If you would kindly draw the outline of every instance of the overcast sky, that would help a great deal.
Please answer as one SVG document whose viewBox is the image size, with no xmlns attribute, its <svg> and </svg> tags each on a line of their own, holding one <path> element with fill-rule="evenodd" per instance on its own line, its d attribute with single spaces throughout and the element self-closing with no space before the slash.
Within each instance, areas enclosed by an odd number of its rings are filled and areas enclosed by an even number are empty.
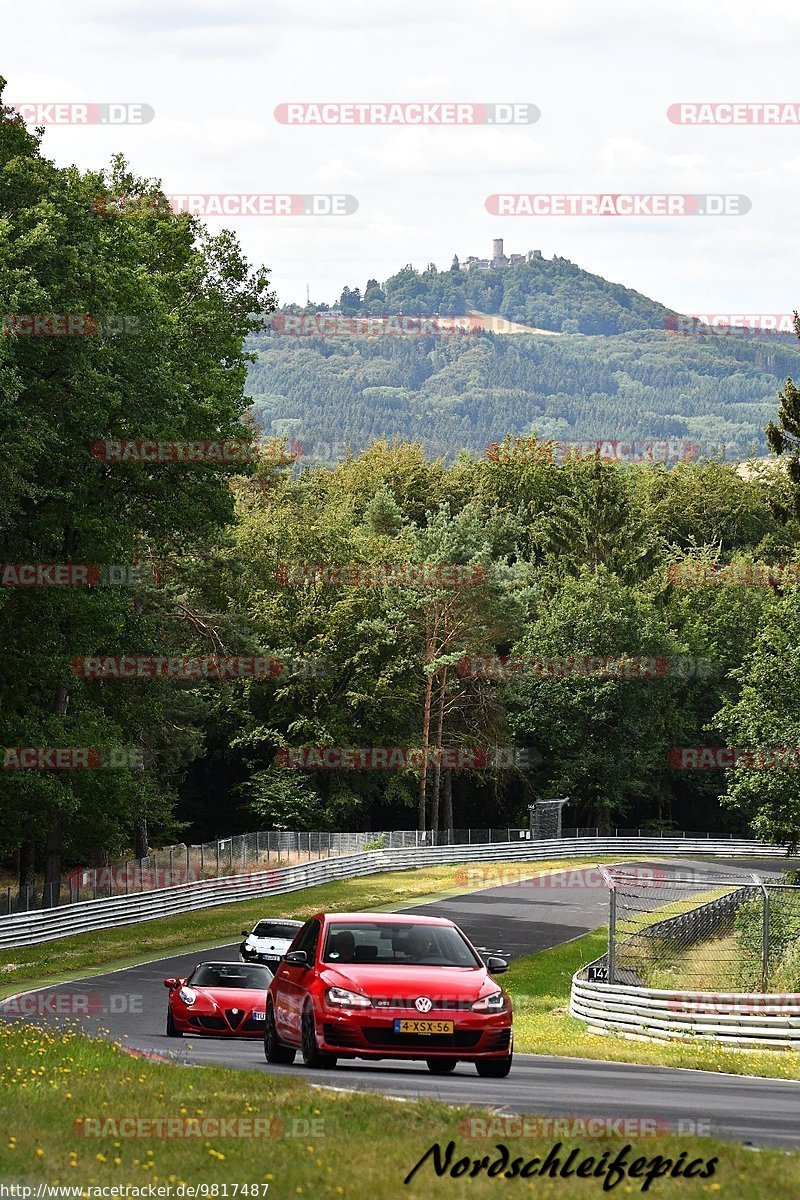
<svg viewBox="0 0 800 1200">
<path fill-rule="evenodd" d="M 348 193 L 358 197 L 359 210 L 351 216 L 211 218 L 210 228 L 234 227 L 251 261 L 268 264 L 281 302 L 295 301 L 336 299 L 343 284 L 362 286 L 370 275 L 383 279 L 404 264 L 449 266 L 453 254 L 487 256 L 493 237 L 504 237 L 506 253 L 538 248 L 549 258 L 554 252 L 685 312 L 784 313 L 800 305 L 798 198 L 800 194 L 800 126 L 685 127 L 667 120 L 668 105 L 682 101 L 800 101 L 797 67 L 800 7 L 795 0 L 758 5 L 739 0 L 673 0 L 665 6 L 634 0 L 504 0 L 338 0 L 39 0 L 30 10 L 3 0 L 0 72 L 8 78 L 6 101 L 139 102 L 153 106 L 156 118 L 144 126 L 48 127 L 44 150 L 59 163 L 99 168 L 121 150 L 139 173 L 161 178 L 166 193 Z M 528 102 L 542 110 L 538 123 L 511 127 L 298 127 L 278 124 L 272 111 L 286 101 L 384 101 Z M 747 194 L 753 202 L 748 215 L 722 217 L 492 217 L 483 202 L 497 192 L 546 193 L 655 192 Z"/>
</svg>

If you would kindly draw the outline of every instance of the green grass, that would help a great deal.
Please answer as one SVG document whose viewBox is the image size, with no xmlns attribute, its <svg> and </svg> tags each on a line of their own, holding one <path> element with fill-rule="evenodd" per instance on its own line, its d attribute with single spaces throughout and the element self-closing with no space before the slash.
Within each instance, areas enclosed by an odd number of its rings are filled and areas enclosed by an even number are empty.
<svg viewBox="0 0 800 1200">
<path fill-rule="evenodd" d="M 678 945 L 675 938 L 658 936 L 653 937 L 641 936 L 649 927 L 683 914 L 728 894 L 736 889 L 727 886 L 696 893 L 645 912 L 635 912 L 617 919 L 617 967 L 635 970 L 640 981 L 649 988 L 672 990 L 736 990 L 739 963 L 735 945 L 732 950 L 730 943 L 719 938 L 710 938 L 686 947 Z"/>
<path fill-rule="evenodd" d="M 613 1156 L 628 1142 L 628 1159 L 662 1157 L 675 1161 L 684 1150 L 689 1158 L 718 1159 L 713 1178 L 657 1180 L 648 1194 L 667 1200 L 718 1193 L 741 1200 L 796 1200 L 800 1154 L 768 1150 L 757 1153 L 712 1139 L 677 1136 L 619 1138 L 470 1136 L 468 1122 L 481 1112 L 424 1102 L 397 1103 L 381 1096 L 314 1089 L 298 1077 L 211 1067 L 192 1069 L 129 1057 L 118 1048 L 74 1034 L 0 1025 L 0 1100 L 4 1128 L 0 1141 L 0 1182 L 81 1187 L 227 1184 L 230 1198 L 233 1184 L 269 1184 L 267 1198 L 313 1197 L 317 1200 L 382 1200 L 400 1195 L 415 1200 L 500 1197 L 507 1194 L 509 1182 L 482 1174 L 463 1183 L 448 1175 L 438 1178 L 429 1164 L 420 1169 L 406 1187 L 402 1181 L 433 1144 L 456 1143 L 454 1158 L 496 1158 L 498 1142 L 507 1145 L 512 1157 L 543 1159 L 559 1139 L 562 1143 L 561 1161 L 574 1148 L 597 1159 L 608 1149 Z M 274 1135 L 268 1139 L 217 1136 L 206 1130 L 193 1137 L 84 1136 L 94 1120 L 181 1118 L 257 1118 Z M 513 1181 L 514 1193 L 553 1200 L 603 1195 L 600 1179 L 535 1178 Z M 641 1195 L 643 1179 L 632 1178 L 613 1190 L 615 1195 Z M 475 1100 L 480 1101 L 482 1082 L 475 1075 Z"/>
<path fill-rule="evenodd" d="M 620 1035 L 589 1033 L 585 1022 L 569 1015 L 568 1009 L 571 979 L 574 971 L 607 951 L 607 934 L 605 930 L 599 930 L 568 943 L 513 962 L 505 979 L 514 1004 L 515 1046 L 518 1052 L 677 1067 L 800 1080 L 800 1053 L 792 1051 L 739 1051 L 700 1041 L 674 1044 L 626 1039 Z"/>
</svg>

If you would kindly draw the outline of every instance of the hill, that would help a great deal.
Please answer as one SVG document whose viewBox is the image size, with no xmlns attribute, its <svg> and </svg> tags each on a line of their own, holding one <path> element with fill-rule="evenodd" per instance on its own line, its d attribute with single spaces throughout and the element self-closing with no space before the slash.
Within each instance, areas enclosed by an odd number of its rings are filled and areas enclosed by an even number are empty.
<svg viewBox="0 0 800 1200">
<path fill-rule="evenodd" d="M 674 333 L 675 313 L 654 300 L 582 270 L 568 260 L 557 257 L 486 269 L 438 271 L 433 265 L 419 273 L 408 266 L 381 284 L 371 279 L 363 290 L 344 288 L 336 306 L 286 307 L 282 313 L 328 312 L 342 319 L 402 313 L 411 316 L 475 314 L 473 332 L 417 336 L 377 336 L 364 329 L 346 336 L 295 336 L 270 330 L 251 340 L 257 358 L 248 371 L 253 417 L 264 432 L 302 441 L 307 459 L 331 462 L 380 438 L 420 441 L 428 453 L 451 460 L 462 449 L 481 455 L 489 442 L 531 433 L 561 441 L 683 439 L 698 443 L 701 454 L 721 453 L 738 460 L 766 453 L 763 427 L 775 414 L 778 393 L 787 376 L 800 379 L 800 345 L 794 337 L 691 335 Z"/>
<path fill-rule="evenodd" d="M 363 289 L 344 287 L 337 304 L 330 307 L 347 315 L 393 313 L 458 315 L 474 311 L 499 315 L 507 320 L 549 331 L 608 335 L 642 329 L 663 329 L 673 311 L 636 291 L 608 281 L 577 266 L 568 259 L 556 256 L 551 259 L 538 257 L 503 267 L 491 267 L 492 260 L 472 260 L 489 264 L 469 270 L 455 266 L 440 272 L 433 263 L 421 272 L 408 265 L 381 284 L 371 278 Z M 328 305 L 313 305 L 315 311 L 327 311 Z"/>
</svg>

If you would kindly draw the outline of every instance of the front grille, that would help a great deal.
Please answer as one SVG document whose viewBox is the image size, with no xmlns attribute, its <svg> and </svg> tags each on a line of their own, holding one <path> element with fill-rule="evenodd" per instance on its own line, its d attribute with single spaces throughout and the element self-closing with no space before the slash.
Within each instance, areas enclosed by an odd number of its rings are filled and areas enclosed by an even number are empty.
<svg viewBox="0 0 800 1200">
<path fill-rule="evenodd" d="M 382 997 L 373 999 L 373 1006 L 378 1008 L 411 1009 L 418 1012 L 414 1003 L 419 996 L 407 997 Z M 471 1011 L 474 1000 L 460 1000 L 444 998 L 439 1000 L 433 1000 L 431 1011 Z"/>
<path fill-rule="evenodd" d="M 345 1026 L 338 1026 L 332 1023 L 325 1023 L 323 1026 L 323 1037 L 325 1042 L 330 1045 L 347 1046 L 356 1047 L 360 1045 L 358 1031 Z"/>
<path fill-rule="evenodd" d="M 222 1030 L 227 1028 L 225 1023 L 220 1017 L 206 1016 L 191 1016 L 191 1022 L 200 1028 L 211 1031 Z"/>
<path fill-rule="evenodd" d="M 446 1047 L 461 1048 L 471 1048 L 476 1046 L 481 1036 L 481 1030 L 466 1030 L 456 1031 L 453 1035 L 435 1034 L 395 1033 L 392 1027 L 372 1028 L 362 1030 L 368 1043 L 378 1046 L 402 1048 Z"/>
<path fill-rule="evenodd" d="M 237 1029 L 245 1015 L 243 1010 L 225 1010 L 226 1016 L 229 1024 L 232 1029 Z"/>
</svg>

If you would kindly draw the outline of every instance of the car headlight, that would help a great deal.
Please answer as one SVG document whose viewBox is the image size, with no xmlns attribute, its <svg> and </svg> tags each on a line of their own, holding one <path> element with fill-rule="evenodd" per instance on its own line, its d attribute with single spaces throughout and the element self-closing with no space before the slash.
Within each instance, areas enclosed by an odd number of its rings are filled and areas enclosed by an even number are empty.
<svg viewBox="0 0 800 1200">
<path fill-rule="evenodd" d="M 368 998 L 364 996 L 336 986 L 327 989 L 326 994 L 326 1002 L 331 1005 L 345 1007 L 352 1007 L 365 1008 L 372 1007 L 372 1003 Z"/>
<path fill-rule="evenodd" d="M 192 988 L 182 987 L 179 992 L 179 996 L 185 1004 L 189 1006 L 193 1005 L 197 998 L 197 994 Z"/>
<path fill-rule="evenodd" d="M 480 999 L 472 1004 L 472 1011 L 483 1011 L 496 1012 L 503 1011 L 506 1006 L 504 993 L 501 988 Z"/>
</svg>

